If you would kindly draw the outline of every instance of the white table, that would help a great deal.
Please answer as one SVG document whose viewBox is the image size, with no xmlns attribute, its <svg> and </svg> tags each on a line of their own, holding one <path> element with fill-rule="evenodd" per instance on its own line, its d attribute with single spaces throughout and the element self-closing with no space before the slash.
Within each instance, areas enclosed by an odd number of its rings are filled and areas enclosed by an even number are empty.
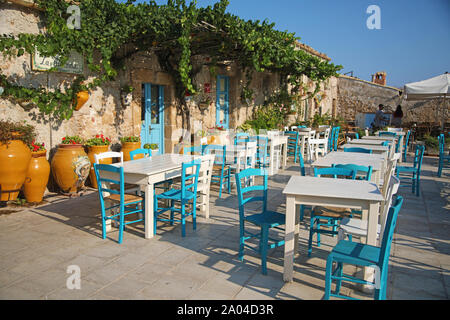
<svg viewBox="0 0 450 320">
<path fill-rule="evenodd" d="M 269 176 L 273 175 L 280 169 L 275 167 L 276 162 L 275 161 L 275 147 L 280 146 L 282 149 L 282 158 L 281 165 L 282 163 L 282 168 L 285 168 L 287 163 L 287 150 L 288 136 L 280 135 L 259 135 L 257 136 L 263 137 L 267 137 L 269 140 L 269 170 L 268 174 Z"/>
<path fill-rule="evenodd" d="M 373 154 L 374 153 L 377 154 L 381 154 L 387 159 L 389 155 L 389 147 L 387 146 L 376 145 L 370 144 L 360 144 L 356 146 L 357 145 L 353 144 L 347 143 L 339 147 L 343 152 L 344 148 L 352 148 L 357 147 L 367 149 L 371 149 Z"/>
<path fill-rule="evenodd" d="M 321 158 L 312 163 L 312 167 L 330 167 L 334 164 L 352 164 L 364 166 L 372 166 L 372 174 L 371 181 L 375 182 L 379 187 L 381 182 L 381 178 L 384 174 L 385 162 L 383 156 L 379 154 L 369 154 L 353 152 L 330 152 L 325 156 Z"/>
<path fill-rule="evenodd" d="M 226 145 L 226 162 L 230 164 L 235 165 L 237 173 L 239 172 L 247 167 L 247 158 L 250 157 L 252 166 L 253 166 L 255 159 L 257 151 L 257 144 L 255 141 L 251 141 L 244 144 L 240 144 L 236 145 L 232 144 Z M 218 149 L 215 149 L 214 152 L 219 158 L 222 154 L 222 150 Z"/>
<path fill-rule="evenodd" d="M 401 155 L 403 152 L 403 139 L 406 134 L 406 132 L 404 131 L 378 131 L 374 134 L 378 135 L 381 132 L 386 132 L 395 133 L 396 135 L 395 139 L 399 139 L 400 140 L 399 151 Z M 400 157 L 398 161 L 401 162 L 402 162 L 402 157 Z M 381 138 L 386 137 L 392 137 L 390 136 L 381 136 Z"/>
<path fill-rule="evenodd" d="M 388 136 L 362 136 L 360 140 L 371 140 L 388 141 L 395 141 L 396 139 L 396 137 Z"/>
<path fill-rule="evenodd" d="M 124 179 L 126 183 L 136 184 L 141 186 L 141 190 L 145 191 L 145 238 L 152 238 L 154 235 L 154 184 L 160 182 L 177 177 L 181 176 L 182 162 L 190 162 L 195 159 L 201 159 L 206 161 L 209 157 L 205 156 L 196 156 L 176 154 L 163 154 L 161 155 L 157 155 L 147 158 L 129 161 L 125 161 L 123 164 L 124 172 Z M 117 179 L 117 174 L 105 172 L 101 174 L 106 178 L 113 178 Z M 118 166 L 121 164 L 112 164 Z"/>
<path fill-rule="evenodd" d="M 376 140 L 355 139 L 351 140 L 347 143 L 358 145 L 362 144 L 377 145 L 382 145 L 383 142 L 386 141 L 391 145 L 393 144 L 393 141 L 387 140 Z"/>
<path fill-rule="evenodd" d="M 362 218 L 368 221 L 368 227 L 367 244 L 376 245 L 379 208 L 380 203 L 383 199 L 382 195 L 375 183 L 369 181 L 325 178 L 321 178 L 304 176 L 292 176 L 282 193 L 286 195 L 286 214 L 285 237 L 284 260 L 284 272 L 283 277 L 284 281 L 293 281 L 293 269 L 294 255 L 297 251 L 299 231 L 298 219 L 295 217 L 298 212 L 296 206 L 301 204 L 306 205 L 321 205 L 350 208 L 362 210 Z M 366 279 L 370 276 L 367 274 Z"/>
</svg>

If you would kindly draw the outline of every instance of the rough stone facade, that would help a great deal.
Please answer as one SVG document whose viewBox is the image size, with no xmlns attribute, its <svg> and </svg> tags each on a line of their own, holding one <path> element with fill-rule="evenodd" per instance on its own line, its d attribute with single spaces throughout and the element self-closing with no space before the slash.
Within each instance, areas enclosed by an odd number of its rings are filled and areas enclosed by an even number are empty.
<svg viewBox="0 0 450 320">
<path fill-rule="evenodd" d="M 141 125 L 141 109 L 142 83 L 150 83 L 164 86 L 165 152 L 173 152 L 175 145 L 179 143 L 182 135 L 182 118 L 176 106 L 175 92 L 172 77 L 163 71 L 155 55 L 151 52 L 139 52 L 127 59 L 125 71 L 120 72 L 116 81 L 110 82 L 90 92 L 90 98 L 79 111 L 75 111 L 71 119 L 63 121 L 56 121 L 50 116 L 44 115 L 36 108 L 25 108 L 12 100 L 0 99 L 0 120 L 24 121 L 35 126 L 37 133 L 37 141 L 44 142 L 48 150 L 56 147 L 65 135 L 79 135 L 85 139 L 93 137 L 97 134 L 102 133 L 113 141 L 112 150 L 119 150 L 119 137 L 131 135 L 140 135 Z M 250 118 L 255 107 L 262 104 L 279 86 L 279 78 L 276 74 L 264 73 L 254 73 L 250 88 L 254 90 L 254 100 L 248 104 L 241 101 L 240 95 L 246 80 L 244 74 L 235 63 L 216 68 L 217 74 L 230 76 L 229 95 L 229 128 L 236 128 Z M 8 60 L 0 54 L 0 69 L 9 79 L 23 86 L 43 87 L 52 89 L 74 80 L 76 75 L 66 73 L 54 72 L 50 73 L 32 70 L 30 55 L 26 54 L 18 58 Z M 44 26 L 41 21 L 40 11 L 11 3 L 0 3 L 0 34 L 38 33 L 44 31 Z M 200 123 L 202 130 L 214 127 L 216 122 L 216 78 L 202 62 L 205 57 L 197 57 L 192 68 L 201 68 L 193 81 L 200 90 L 205 84 L 210 84 L 210 103 L 208 108 L 202 112 L 198 107 L 204 95 L 194 96 L 189 103 L 191 128 L 193 123 Z M 337 79 L 332 77 L 321 85 L 320 100 L 310 98 L 299 114 L 290 117 L 288 125 L 296 121 L 308 119 L 318 112 L 336 115 Z M 131 104 L 124 107 L 121 102 L 120 88 L 128 84 L 135 88 Z M 318 53 L 308 46 L 302 46 L 302 49 L 323 59 L 330 60 L 324 54 Z M 88 79 L 93 76 L 85 65 L 83 75 Z M 312 82 L 305 77 L 304 81 L 309 88 L 313 88 Z"/>
</svg>

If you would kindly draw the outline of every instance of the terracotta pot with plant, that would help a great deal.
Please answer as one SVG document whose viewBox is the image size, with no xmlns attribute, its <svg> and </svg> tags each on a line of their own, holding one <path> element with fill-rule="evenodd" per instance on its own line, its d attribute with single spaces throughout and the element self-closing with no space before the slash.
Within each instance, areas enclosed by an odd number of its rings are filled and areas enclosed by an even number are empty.
<svg viewBox="0 0 450 320">
<path fill-rule="evenodd" d="M 91 165 L 88 157 L 83 148 L 83 140 L 78 136 L 67 136 L 62 139 L 62 143 L 58 145 L 58 148 L 51 162 L 51 170 L 54 178 L 63 193 L 74 193 L 78 191 L 82 188 L 84 188 L 84 184 L 88 176 Z"/>
<path fill-rule="evenodd" d="M 98 135 L 98 133 L 94 138 L 88 139 L 85 144 L 88 150 L 88 156 L 91 163 L 91 169 L 90 167 L 89 177 L 92 187 L 98 188 L 95 172 L 93 166 L 95 159 L 94 155 L 102 153 L 107 152 L 111 143 L 110 139 L 102 134 Z M 112 158 L 107 158 L 100 160 L 100 164 L 112 164 Z"/>
<path fill-rule="evenodd" d="M 140 138 L 136 136 L 127 136 L 120 138 L 120 139 L 122 146 L 122 150 L 124 159 L 122 160 L 126 161 L 130 161 L 131 159 L 129 152 L 140 148 L 141 147 Z M 134 159 L 139 159 L 144 158 L 142 154 L 134 156 Z"/>
<path fill-rule="evenodd" d="M 38 203 L 42 202 L 49 178 L 50 172 L 50 165 L 46 157 L 47 150 L 45 148 L 44 143 L 37 143 L 36 144 L 34 140 L 31 145 L 31 151 L 32 157 L 28 169 L 24 186 L 24 191 L 25 199 L 30 203 Z"/>
<path fill-rule="evenodd" d="M 158 144 L 154 143 L 153 144 L 147 143 L 142 147 L 145 149 L 151 149 L 152 155 L 152 156 L 157 154 L 159 153 L 159 149 Z"/>
<path fill-rule="evenodd" d="M 31 157 L 31 150 L 27 145 L 31 144 L 35 135 L 33 126 L 24 123 L 5 121 L 0 121 L 0 201 L 16 200 L 17 196 L 25 181 L 28 168 Z"/>
</svg>

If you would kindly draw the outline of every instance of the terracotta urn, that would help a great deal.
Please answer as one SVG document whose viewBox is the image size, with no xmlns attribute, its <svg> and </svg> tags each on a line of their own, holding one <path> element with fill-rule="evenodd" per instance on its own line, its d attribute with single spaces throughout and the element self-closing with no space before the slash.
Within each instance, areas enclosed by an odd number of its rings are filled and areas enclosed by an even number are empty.
<svg viewBox="0 0 450 320">
<path fill-rule="evenodd" d="M 131 159 L 129 152 L 140 148 L 141 146 L 141 142 L 139 141 L 137 142 L 122 142 L 122 150 L 124 159 L 122 160 L 126 161 L 130 161 Z M 142 154 L 134 156 L 134 160 L 143 158 L 145 156 Z"/>
<path fill-rule="evenodd" d="M 5 201 L 16 200 L 20 190 L 22 187 L 25 181 L 29 164 L 31 159 L 31 151 L 22 140 L 10 140 L 6 143 L 0 143 L 0 188 L 1 194 L 0 201 Z"/>
<path fill-rule="evenodd" d="M 46 157 L 47 150 L 31 152 L 31 160 L 29 164 L 25 182 L 24 185 L 24 194 L 27 202 L 34 203 L 41 203 L 46 189 L 49 178 L 50 170 L 50 165 Z"/>
<path fill-rule="evenodd" d="M 89 92 L 87 91 L 81 91 L 77 93 L 77 101 L 76 99 L 77 104 L 75 108 L 76 111 L 80 110 L 83 105 L 88 101 L 89 97 Z"/>
<path fill-rule="evenodd" d="M 94 162 L 95 164 L 95 159 L 94 155 L 106 152 L 108 152 L 109 146 L 110 145 L 99 145 L 97 146 L 89 146 L 88 149 L 88 155 L 91 165 L 89 175 L 89 177 L 92 187 L 97 188 L 98 188 L 98 186 L 95 173 L 93 166 Z M 98 162 L 101 164 L 112 164 L 112 158 L 108 158 L 104 159 L 102 159 Z"/>
<path fill-rule="evenodd" d="M 63 193 L 76 193 L 79 189 L 84 187 L 84 184 L 89 174 L 91 164 L 87 155 L 84 150 L 83 145 L 79 144 L 60 144 L 51 162 L 51 169 L 53 177 Z"/>
</svg>

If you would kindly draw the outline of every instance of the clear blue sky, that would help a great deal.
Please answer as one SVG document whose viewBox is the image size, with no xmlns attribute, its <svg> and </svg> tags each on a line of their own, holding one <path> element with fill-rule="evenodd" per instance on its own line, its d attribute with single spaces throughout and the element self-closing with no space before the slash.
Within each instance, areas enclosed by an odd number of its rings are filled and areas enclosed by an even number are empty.
<svg viewBox="0 0 450 320">
<path fill-rule="evenodd" d="M 246 20 L 268 20 L 275 23 L 275 29 L 292 32 L 301 38 L 300 41 L 329 56 L 333 63 L 343 65 L 342 73 L 353 71 L 354 76 L 366 80 L 371 80 L 371 74 L 380 71 L 387 71 L 387 85 L 402 87 L 405 83 L 418 81 L 450 71 L 450 0 L 386 0 L 382 1 L 372 0 L 324 0 L 320 1 L 308 0 L 231 0 L 227 11 Z M 370 5 L 379 5 L 381 12 L 381 30 L 369 30 L 365 24 L 370 15 L 366 11 Z M 215 4 L 215 0 L 196 0 L 199 7 Z M 158 5 L 168 1 L 157 0 Z"/>
</svg>

